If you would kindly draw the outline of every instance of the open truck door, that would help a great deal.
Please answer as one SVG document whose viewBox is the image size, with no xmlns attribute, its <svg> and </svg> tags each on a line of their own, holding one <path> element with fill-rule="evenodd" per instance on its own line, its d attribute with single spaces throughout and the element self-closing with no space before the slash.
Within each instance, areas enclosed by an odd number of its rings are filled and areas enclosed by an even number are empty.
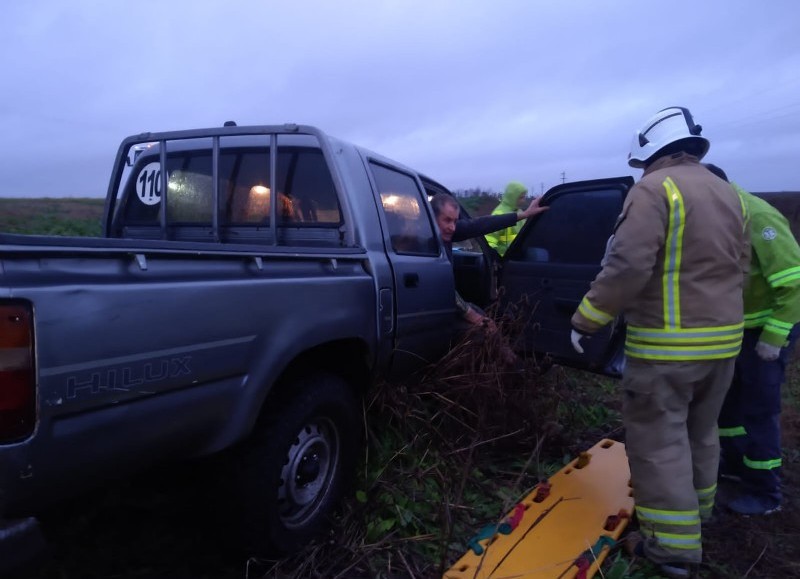
<svg viewBox="0 0 800 579">
<path fill-rule="evenodd" d="M 570 319 L 601 267 L 601 262 L 626 196 L 635 181 L 631 176 L 561 184 L 551 189 L 543 196 L 541 203 L 551 209 L 528 220 L 504 256 L 499 281 L 504 290 L 499 293 L 503 308 L 521 306 L 520 315 L 528 316 L 523 338 L 525 351 L 548 355 L 557 362 L 614 376 L 620 376 L 624 362 L 624 323 L 619 319 L 584 341 L 585 354 L 575 353 L 570 341 L 571 324 Z"/>
</svg>

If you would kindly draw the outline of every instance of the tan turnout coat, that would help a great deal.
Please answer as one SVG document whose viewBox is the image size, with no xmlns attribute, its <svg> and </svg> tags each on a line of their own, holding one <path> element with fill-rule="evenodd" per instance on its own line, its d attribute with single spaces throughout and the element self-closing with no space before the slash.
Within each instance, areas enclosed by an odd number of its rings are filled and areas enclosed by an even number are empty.
<svg viewBox="0 0 800 579">
<path fill-rule="evenodd" d="M 623 313 L 627 323 L 626 354 L 630 357 L 654 361 L 685 361 L 729 358 L 737 355 L 740 348 L 743 323 L 742 288 L 748 265 L 750 252 L 745 210 L 738 196 L 728 184 L 714 176 L 691 155 L 680 153 L 655 160 L 628 194 L 604 259 L 604 265 L 572 318 L 573 327 L 584 333 L 593 333 Z"/>
</svg>

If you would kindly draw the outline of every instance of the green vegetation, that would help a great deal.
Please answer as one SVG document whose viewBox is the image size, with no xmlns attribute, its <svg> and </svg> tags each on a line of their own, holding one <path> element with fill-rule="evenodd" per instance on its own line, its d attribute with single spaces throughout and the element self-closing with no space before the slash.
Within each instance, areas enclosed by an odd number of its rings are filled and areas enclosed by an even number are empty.
<svg viewBox="0 0 800 579">
<path fill-rule="evenodd" d="M 468 549 L 467 542 L 484 525 L 499 522 L 531 489 L 602 438 L 625 440 L 619 410 L 618 382 L 594 375 L 557 366 L 541 375 L 535 362 L 530 360 L 522 373 L 508 372 L 493 362 L 493 345 L 465 341 L 419 380 L 398 385 L 383 384 L 367 404 L 368 446 L 356 490 L 329 537 L 295 557 L 276 562 L 252 560 L 255 577 L 314 576 L 322 568 L 335 577 L 389 578 L 394 577 L 439 578 Z M 795 576 L 800 553 L 800 531 L 796 492 L 800 470 L 798 442 L 800 431 L 800 364 L 795 357 L 786 391 L 785 417 L 787 434 L 784 452 L 787 501 L 784 512 L 771 518 L 741 518 L 721 510 L 703 532 L 705 559 L 698 576 L 706 579 L 742 577 L 746 575 L 764 577 Z M 620 579 L 647 579 L 660 577 L 655 566 L 640 558 L 633 558 L 617 545 L 604 563 L 602 577 Z"/>
<path fill-rule="evenodd" d="M 13 233 L 70 236 L 100 236 L 102 229 L 101 224 L 104 200 L 100 198 L 0 198 L 0 232 Z"/>
<path fill-rule="evenodd" d="M 528 359 L 523 370 L 511 372 L 497 364 L 497 342 L 467 339 L 416 379 L 398 384 L 380 383 L 365 402 L 366 449 L 353 488 L 330 532 L 295 556 L 280 560 L 244 559 L 228 542 L 232 523 L 214 510 L 222 501 L 215 486 L 202 487 L 209 471 L 183 465 L 177 472 L 164 468 L 109 486 L 107 492 L 86 497 L 42 516 L 44 528 L 52 547 L 52 555 L 32 579 L 82 579 L 92 577 L 191 577 L 195 579 L 261 579 L 293 577 L 388 578 L 437 578 L 466 552 L 468 540 L 484 525 L 498 521 L 535 486 L 603 437 L 623 441 L 617 381 L 556 366 L 543 374 L 549 360 Z M 766 519 L 745 519 L 724 513 L 704 531 L 704 564 L 699 575 L 706 579 L 732 577 L 791 577 L 800 574 L 800 382 L 800 365 L 796 352 L 784 393 L 784 472 L 787 500 L 783 512 Z M 89 199 L 0 200 L 0 231 L 12 232 L 98 235 L 103 200 Z M 652 566 L 616 548 L 603 565 L 603 577 L 617 579 L 646 579 L 657 576 Z M 518 323 L 500 316 L 499 327 L 513 340 L 519 333 Z"/>
</svg>

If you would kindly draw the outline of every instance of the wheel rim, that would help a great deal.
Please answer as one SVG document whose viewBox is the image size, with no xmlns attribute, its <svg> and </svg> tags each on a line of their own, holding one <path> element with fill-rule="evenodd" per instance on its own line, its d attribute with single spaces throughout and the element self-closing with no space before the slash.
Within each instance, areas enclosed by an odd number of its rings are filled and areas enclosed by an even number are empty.
<svg viewBox="0 0 800 579">
<path fill-rule="evenodd" d="M 284 525 L 289 528 L 302 526 L 304 522 L 315 515 L 330 487 L 336 468 L 339 456 L 339 440 L 338 433 L 333 423 L 326 419 L 320 419 L 309 423 L 299 431 L 288 451 L 282 471 L 278 494 L 279 504 L 279 514 Z"/>
</svg>

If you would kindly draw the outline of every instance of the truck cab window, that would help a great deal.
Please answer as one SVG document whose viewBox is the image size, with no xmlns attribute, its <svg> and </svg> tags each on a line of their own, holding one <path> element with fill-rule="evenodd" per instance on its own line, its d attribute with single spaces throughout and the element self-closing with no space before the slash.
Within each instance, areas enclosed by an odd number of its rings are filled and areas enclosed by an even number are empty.
<svg viewBox="0 0 800 579">
<path fill-rule="evenodd" d="M 392 249 L 398 254 L 439 255 L 439 245 L 431 222 L 423 202 L 423 193 L 411 176 L 373 162 L 370 167 L 379 191 Z"/>
<path fill-rule="evenodd" d="M 314 226 L 338 227 L 341 223 L 341 212 L 331 174 L 318 143 L 315 138 L 304 135 L 280 135 L 278 139 L 277 177 L 276 181 L 278 206 L 277 211 L 278 224 L 291 227 Z M 236 141 L 242 141 L 242 136 L 223 139 L 220 164 L 220 205 L 221 223 L 234 226 L 247 224 L 268 225 L 273 194 L 270 188 L 270 157 L 269 138 L 264 138 L 264 144 L 259 148 L 236 146 Z"/>
<path fill-rule="evenodd" d="M 276 179 L 271 176 L 271 139 L 269 135 L 239 135 L 220 138 L 218 177 L 218 205 L 214 207 L 213 141 L 209 138 L 166 141 L 167 194 L 166 199 L 166 226 L 174 239 L 207 239 L 213 236 L 214 211 L 217 211 L 220 239 L 230 242 L 251 242 L 271 239 L 270 223 L 273 198 L 277 200 L 277 225 L 279 244 L 327 242 L 338 238 L 338 234 L 291 232 L 287 229 L 320 228 L 336 230 L 342 222 L 340 206 L 330 171 L 316 138 L 308 135 L 278 135 Z M 156 237 L 160 236 L 162 185 L 159 143 L 153 143 L 137 153 L 122 190 L 121 224 L 128 237 Z"/>
</svg>

